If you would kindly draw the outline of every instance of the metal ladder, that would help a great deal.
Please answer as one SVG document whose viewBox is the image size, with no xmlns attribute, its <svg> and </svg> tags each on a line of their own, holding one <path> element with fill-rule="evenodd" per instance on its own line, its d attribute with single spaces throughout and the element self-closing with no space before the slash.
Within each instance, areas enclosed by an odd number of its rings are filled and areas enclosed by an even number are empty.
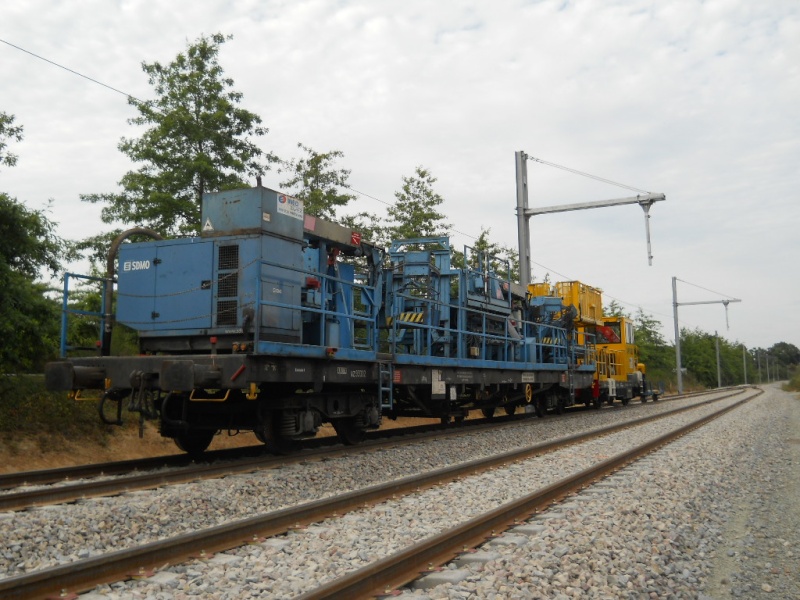
<svg viewBox="0 0 800 600">
<path fill-rule="evenodd" d="M 568 377 L 568 386 L 570 398 L 570 403 L 575 403 L 575 373 L 573 368 L 568 367 L 567 373 Z"/>
<path fill-rule="evenodd" d="M 391 410 L 393 407 L 393 375 L 394 371 L 392 363 L 382 362 L 378 362 L 379 372 L 379 392 L 381 409 L 387 409 Z"/>
</svg>

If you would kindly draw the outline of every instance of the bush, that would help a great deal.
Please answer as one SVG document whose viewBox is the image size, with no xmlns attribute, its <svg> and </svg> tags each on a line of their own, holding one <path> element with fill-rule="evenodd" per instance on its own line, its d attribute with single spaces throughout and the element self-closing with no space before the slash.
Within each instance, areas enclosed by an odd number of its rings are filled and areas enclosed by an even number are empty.
<svg viewBox="0 0 800 600">
<path fill-rule="evenodd" d="M 784 385 L 784 389 L 788 391 L 800 391 L 800 370 L 794 369 L 796 370 L 792 373 L 788 383 Z"/>
<path fill-rule="evenodd" d="M 0 433 L 36 433 L 59 434 L 65 437 L 81 437 L 104 441 L 108 433 L 108 427 L 100 422 L 97 410 L 97 402 L 93 400 L 77 401 L 69 397 L 63 392 L 49 392 L 45 390 L 43 375 L 2 375 L 0 379 Z"/>
</svg>

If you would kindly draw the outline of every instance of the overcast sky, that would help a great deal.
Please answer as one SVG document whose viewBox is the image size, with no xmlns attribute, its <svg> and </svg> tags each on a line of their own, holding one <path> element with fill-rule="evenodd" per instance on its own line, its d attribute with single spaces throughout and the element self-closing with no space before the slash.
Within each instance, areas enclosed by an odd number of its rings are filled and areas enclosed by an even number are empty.
<svg viewBox="0 0 800 600">
<path fill-rule="evenodd" d="M 116 149 L 121 137 L 137 135 L 126 120 L 137 115 L 124 96 L 7 45 L 13 44 L 143 100 L 154 97 L 140 63 L 169 62 L 202 34 L 232 34 L 218 61 L 244 97 L 241 106 L 260 115 L 270 132 L 257 143 L 285 160 L 298 156 L 298 141 L 319 151 L 342 150 L 353 188 L 388 203 L 419 164 L 435 175 L 457 248 L 470 243 L 488 226 L 492 240 L 517 247 L 514 151 L 667 196 L 651 210 L 653 265 L 648 267 L 643 211 L 635 205 L 534 217 L 531 222 L 534 278 L 577 279 L 598 287 L 634 314 L 639 307 L 663 323 L 666 339 L 673 341 L 672 276 L 678 277 L 678 303 L 742 299 L 728 306 L 729 330 L 723 304 L 679 307 L 680 326 L 700 329 L 755 348 L 783 341 L 800 345 L 800 4 L 796 0 L 538 1 L 241 0 L 234 2 L 103 0 L 5 0 L 0 9 L 0 111 L 15 115 L 26 139 L 10 149 L 20 157 L 16 167 L 0 171 L 0 189 L 37 210 L 52 204 L 49 215 L 63 238 L 78 239 L 104 230 L 97 207 L 78 200 L 81 193 L 111 192 L 132 164 Z M 632 192 L 531 161 L 528 165 L 531 207 L 628 197 Z M 386 215 L 386 205 L 362 195 L 352 208 Z M 270 171 L 263 184 L 276 188 L 285 177 Z"/>
</svg>

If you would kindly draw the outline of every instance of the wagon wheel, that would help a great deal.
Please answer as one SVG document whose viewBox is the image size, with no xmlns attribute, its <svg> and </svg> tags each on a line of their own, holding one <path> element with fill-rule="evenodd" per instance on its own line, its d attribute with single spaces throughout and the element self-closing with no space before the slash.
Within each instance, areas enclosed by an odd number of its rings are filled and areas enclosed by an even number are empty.
<svg viewBox="0 0 800 600">
<path fill-rule="evenodd" d="M 332 420 L 332 424 L 341 442 L 346 445 L 355 445 L 360 443 L 366 438 L 366 432 L 363 427 L 362 420 L 357 416 L 341 418 Z"/>
<path fill-rule="evenodd" d="M 298 442 L 289 438 L 282 436 L 280 432 L 281 413 L 276 411 L 264 410 L 259 410 L 259 425 L 254 429 L 254 433 L 258 440 L 265 444 L 267 451 L 274 454 L 283 455 L 289 454 L 296 450 L 299 446 Z"/>
<path fill-rule="evenodd" d="M 274 436 L 273 428 L 274 426 L 274 422 L 273 411 L 267 410 L 262 402 L 258 408 L 258 425 L 253 429 L 254 434 L 259 441 L 265 444 L 268 444 L 270 439 Z"/>
<path fill-rule="evenodd" d="M 177 447 L 191 456 L 196 458 L 201 456 L 209 446 L 216 432 L 204 430 L 191 430 L 178 434 L 174 439 Z"/>
<path fill-rule="evenodd" d="M 482 414 L 485 418 L 489 419 L 493 418 L 495 412 L 495 408 L 496 407 L 492 406 L 490 407 L 486 407 L 481 409 Z"/>
<path fill-rule="evenodd" d="M 533 398 L 533 388 L 531 384 L 525 384 L 524 390 L 524 394 L 526 403 L 530 404 Z"/>
<path fill-rule="evenodd" d="M 546 411 L 544 401 L 545 403 L 545 398 L 540 398 L 534 403 L 535 409 L 535 413 L 537 417 L 542 418 L 545 416 Z"/>
</svg>

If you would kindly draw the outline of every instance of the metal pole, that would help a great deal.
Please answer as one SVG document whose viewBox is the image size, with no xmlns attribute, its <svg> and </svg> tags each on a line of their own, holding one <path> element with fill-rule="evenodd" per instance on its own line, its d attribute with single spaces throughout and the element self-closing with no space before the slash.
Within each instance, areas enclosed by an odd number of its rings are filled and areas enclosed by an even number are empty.
<svg viewBox="0 0 800 600">
<path fill-rule="evenodd" d="M 679 330 L 677 292 L 677 279 L 674 275 L 672 278 L 673 304 L 674 327 L 675 335 L 676 367 L 677 381 L 678 394 L 683 394 L 683 389 L 681 363 L 680 335 Z"/>
<path fill-rule="evenodd" d="M 762 382 L 761 368 L 760 359 L 760 351 L 757 350 L 756 353 L 757 364 L 758 374 L 758 381 L 760 385 Z"/>
<path fill-rule="evenodd" d="M 109 356 L 111 351 L 111 341 L 112 331 L 114 324 L 114 314 L 111 313 L 113 301 L 113 291 L 115 275 L 115 261 L 120 245 L 129 237 L 136 235 L 144 235 L 156 240 L 162 240 L 163 238 L 159 233 L 151 229 L 140 227 L 134 227 L 119 234 L 113 241 L 109 249 L 107 257 L 106 276 L 107 281 L 104 293 L 104 326 L 103 337 L 101 345 L 101 356 Z"/>
<path fill-rule="evenodd" d="M 718 384 L 718 388 L 722 388 L 721 381 L 720 357 L 719 341 L 719 337 L 717 331 L 715 331 L 715 338 L 716 356 L 717 368 Z"/>
<path fill-rule="evenodd" d="M 747 368 L 746 353 L 746 349 L 743 343 L 742 345 L 743 361 L 744 383 L 746 386 L 747 384 Z"/>
<path fill-rule="evenodd" d="M 531 279 L 531 264 L 529 216 L 525 214 L 528 204 L 527 169 L 527 155 L 522 151 L 515 152 L 516 174 L 517 200 L 518 235 L 520 275 L 519 283 L 526 292 Z"/>
<path fill-rule="evenodd" d="M 653 259 L 651 247 L 651 243 L 650 228 L 649 224 L 650 216 L 649 211 L 652 203 L 643 202 L 641 205 L 644 212 L 646 239 L 647 247 L 648 265 L 652 267 L 652 259 Z"/>
<path fill-rule="evenodd" d="M 769 361 L 769 355 L 767 354 L 765 358 L 766 366 L 766 373 L 767 383 L 771 382 L 770 381 Z"/>
<path fill-rule="evenodd" d="M 69 280 L 70 274 L 65 272 L 64 281 L 64 285 L 62 301 L 61 326 L 60 353 L 60 358 L 67 358 L 67 339 L 68 309 L 69 308 L 68 299 Z"/>
</svg>

